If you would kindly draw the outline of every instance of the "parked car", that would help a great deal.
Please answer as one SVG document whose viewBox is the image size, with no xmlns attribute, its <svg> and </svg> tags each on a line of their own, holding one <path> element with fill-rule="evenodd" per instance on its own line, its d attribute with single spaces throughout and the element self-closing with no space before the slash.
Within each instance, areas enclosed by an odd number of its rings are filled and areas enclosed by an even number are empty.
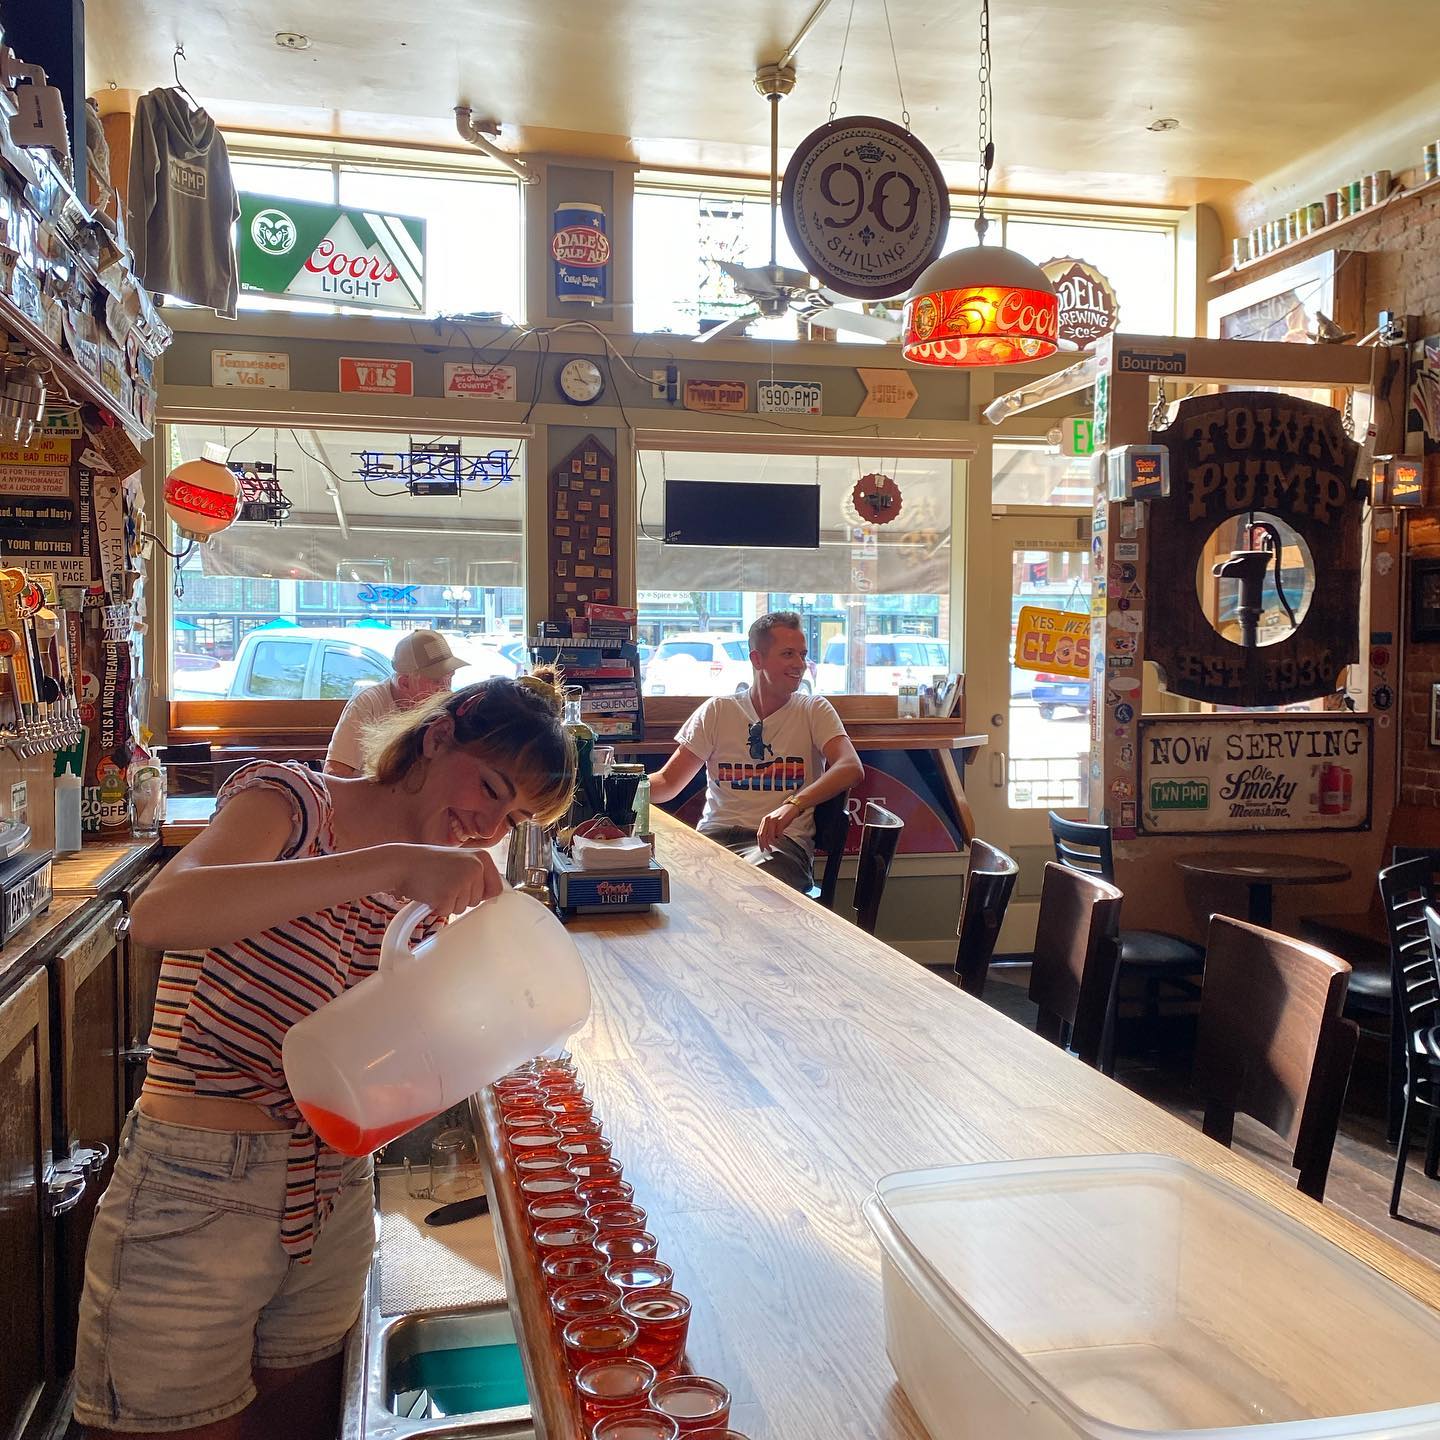
<svg viewBox="0 0 1440 1440">
<path fill-rule="evenodd" d="M 685 695 L 708 696 L 734 693 L 740 684 L 748 684 L 752 678 L 747 637 L 740 632 L 685 632 L 665 638 L 654 651 L 645 670 L 643 689 L 646 695 Z"/>
<path fill-rule="evenodd" d="M 208 699 L 350 700 L 361 688 L 390 679 L 392 651 L 405 632 L 394 630 L 284 626 L 254 629 L 243 637 L 235 659 L 203 671 L 177 670 L 173 677 L 174 697 L 181 700 Z M 453 652 L 468 663 L 454 678 L 456 689 L 493 675 L 516 675 L 516 666 L 492 646 L 447 635 Z"/>
<path fill-rule="evenodd" d="M 1036 672 L 1030 698 L 1037 702 L 1040 717 L 1044 720 L 1053 719 L 1058 708 L 1069 707 L 1088 714 L 1092 687 L 1087 679 Z"/>
<path fill-rule="evenodd" d="M 948 644 L 933 637 L 906 635 L 878 635 L 866 637 L 865 694 L 897 694 L 902 682 L 931 683 L 934 675 L 949 672 Z M 847 689 L 846 658 L 847 638 L 837 635 L 827 642 L 817 672 L 817 682 L 822 693 L 841 693 Z"/>
</svg>

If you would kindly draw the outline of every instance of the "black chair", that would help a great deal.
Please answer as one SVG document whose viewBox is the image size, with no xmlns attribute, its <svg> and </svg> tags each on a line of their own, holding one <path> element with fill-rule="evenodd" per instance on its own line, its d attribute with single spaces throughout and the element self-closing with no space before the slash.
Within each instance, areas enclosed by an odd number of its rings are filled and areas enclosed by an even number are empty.
<svg viewBox="0 0 1440 1440">
<path fill-rule="evenodd" d="M 1227 1147 L 1231 1145 L 1236 1113 L 1250 1115 L 1292 1147 L 1292 1163 L 1299 1171 L 1298 1190 L 1321 1202 L 1358 1037 L 1357 1025 L 1341 1017 L 1350 971 L 1349 963 L 1306 943 L 1230 917 L 1215 914 L 1210 921 L 1194 1068 L 1194 1085 L 1204 1101 L 1203 1133 Z"/>
<path fill-rule="evenodd" d="M 816 854 L 823 853 L 825 857 L 818 884 L 811 885 L 808 894 L 824 907 L 833 910 L 841 865 L 850 829 L 850 819 L 847 807 L 849 794 L 848 789 L 819 803 L 814 812 Z"/>
<path fill-rule="evenodd" d="M 954 966 L 956 981 L 960 988 L 977 997 L 983 994 L 990 963 L 1018 873 L 1017 863 L 1003 852 L 977 838 L 970 842 L 967 873 L 958 926 L 958 944 Z"/>
<path fill-rule="evenodd" d="M 1158 1024 L 1160 985 L 1176 985 L 1193 997 L 1196 992 L 1194 981 L 1204 967 L 1205 951 L 1199 944 L 1167 932 L 1125 929 L 1118 933 L 1119 971 L 1110 1010 L 1104 1070 L 1113 1074 L 1120 985 L 1127 974 L 1143 978 L 1145 1020 L 1152 1029 Z M 1111 833 L 1108 825 L 1067 820 L 1052 811 L 1047 815 L 1058 863 L 1113 883 L 1115 878 Z"/>
<path fill-rule="evenodd" d="M 872 801 L 867 801 L 864 812 L 854 894 L 855 921 L 860 928 L 871 935 L 875 933 L 879 910 L 889 872 L 905 823 L 899 817 Z"/>
<path fill-rule="evenodd" d="M 1428 1118 L 1425 1173 L 1434 1179 L 1440 1154 L 1440 1067 L 1435 1046 L 1435 1028 L 1440 1022 L 1440 981 L 1437 977 L 1432 921 L 1433 874 L 1429 857 L 1422 855 L 1384 868 L 1378 878 L 1390 943 L 1392 987 L 1392 1031 L 1402 1039 L 1403 1101 L 1397 1139 L 1397 1159 L 1389 1209 L 1391 1216 L 1398 1214 L 1413 1125 L 1422 1115 Z"/>
<path fill-rule="evenodd" d="M 1118 961 L 1117 933 L 1123 896 L 1116 887 L 1096 877 L 1049 861 L 1045 866 L 1028 994 L 1038 1008 L 1036 1031 L 1044 1038 L 1073 1052 L 1086 1063 L 1095 1067 L 1101 1059 Z"/>
</svg>

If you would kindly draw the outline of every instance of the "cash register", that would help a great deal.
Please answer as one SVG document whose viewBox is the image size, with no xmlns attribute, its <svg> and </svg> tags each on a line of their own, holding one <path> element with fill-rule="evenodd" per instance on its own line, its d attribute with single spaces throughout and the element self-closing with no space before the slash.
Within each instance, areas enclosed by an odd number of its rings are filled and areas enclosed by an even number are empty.
<svg viewBox="0 0 1440 1440">
<path fill-rule="evenodd" d="M 30 848 L 31 832 L 29 825 L 7 818 L 0 818 L 0 946 L 7 942 L 25 925 L 48 908 L 52 895 L 52 873 L 53 851 Z"/>
</svg>

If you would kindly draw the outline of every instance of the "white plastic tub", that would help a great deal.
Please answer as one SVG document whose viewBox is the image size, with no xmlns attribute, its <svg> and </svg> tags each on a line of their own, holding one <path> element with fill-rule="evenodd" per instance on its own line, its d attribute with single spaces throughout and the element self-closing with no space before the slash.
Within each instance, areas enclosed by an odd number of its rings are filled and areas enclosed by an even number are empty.
<svg viewBox="0 0 1440 1440">
<path fill-rule="evenodd" d="M 901 1384 L 935 1440 L 1056 1440 L 1060 1437 L 1239 1437 L 1249 1440 L 1317 1440 L 1321 1437 L 1366 1437 L 1370 1440 L 1440 1440 L 1440 1318 L 1348 1254 L 1238 1189 L 1170 1157 L 1122 1155 L 973 1165 L 892 1175 L 881 1181 L 865 1212 L 881 1246 L 887 1347 Z"/>
</svg>

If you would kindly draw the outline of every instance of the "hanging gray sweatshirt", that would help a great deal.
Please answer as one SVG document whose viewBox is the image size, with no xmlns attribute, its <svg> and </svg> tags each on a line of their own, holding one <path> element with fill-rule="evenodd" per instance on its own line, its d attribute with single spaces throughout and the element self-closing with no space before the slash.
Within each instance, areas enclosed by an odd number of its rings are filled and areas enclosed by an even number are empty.
<svg viewBox="0 0 1440 1440">
<path fill-rule="evenodd" d="M 166 88 L 151 91 L 138 100 L 132 144 L 128 200 L 130 235 L 137 276 L 147 289 L 215 310 L 223 319 L 235 317 L 238 286 L 233 226 L 240 213 L 224 140 L 208 113 L 192 106 L 178 90 Z"/>
</svg>

